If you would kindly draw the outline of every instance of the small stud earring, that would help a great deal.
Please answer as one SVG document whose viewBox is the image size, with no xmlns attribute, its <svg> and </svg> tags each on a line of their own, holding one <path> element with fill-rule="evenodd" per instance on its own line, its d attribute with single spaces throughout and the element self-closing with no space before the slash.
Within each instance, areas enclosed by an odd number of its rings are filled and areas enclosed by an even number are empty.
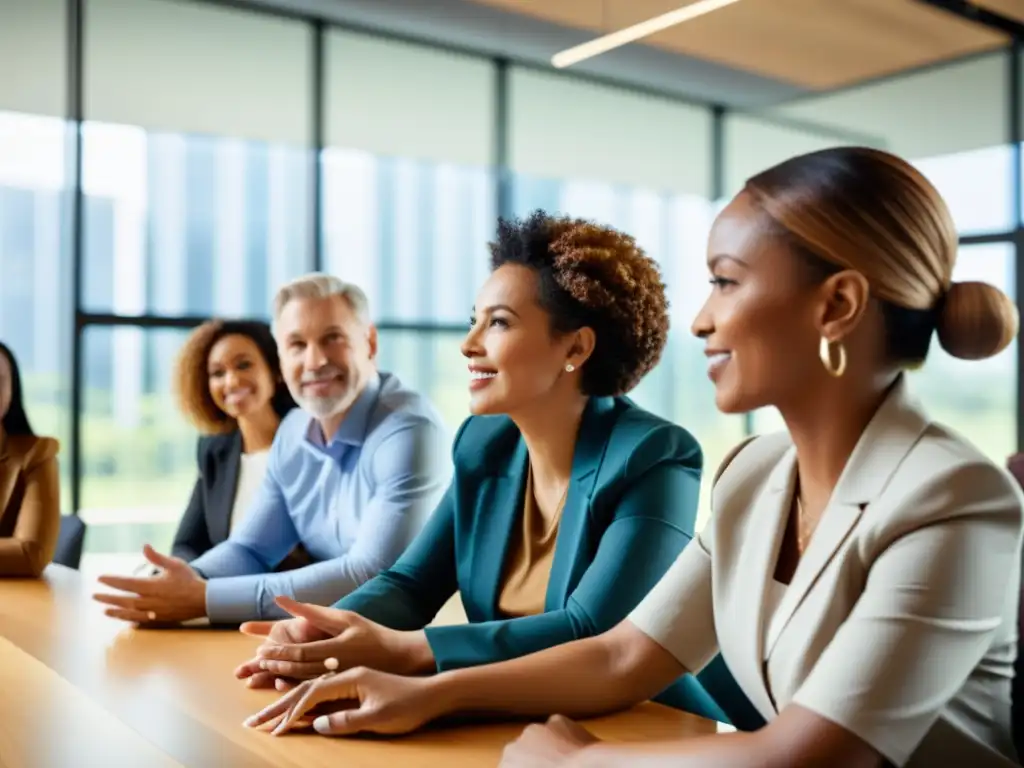
<svg viewBox="0 0 1024 768">
<path fill-rule="evenodd" d="M 575 366 L 571 363 L 567 363 L 565 367 L 565 371 L 570 373 L 574 371 L 575 370 Z"/>
</svg>

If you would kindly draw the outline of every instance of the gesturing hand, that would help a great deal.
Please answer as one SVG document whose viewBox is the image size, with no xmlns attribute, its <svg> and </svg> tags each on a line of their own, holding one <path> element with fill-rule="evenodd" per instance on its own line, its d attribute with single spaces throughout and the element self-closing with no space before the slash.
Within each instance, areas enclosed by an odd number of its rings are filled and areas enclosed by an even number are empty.
<svg viewBox="0 0 1024 768">
<path fill-rule="evenodd" d="M 139 624 L 176 623 L 206 616 L 206 582 L 182 559 L 161 555 L 147 544 L 142 551 L 148 561 L 162 570 L 157 576 L 139 578 L 112 576 L 102 576 L 97 580 L 104 585 L 133 595 L 120 595 L 99 593 L 92 595 L 95 600 L 110 606 L 105 612 L 108 616 Z"/>
<path fill-rule="evenodd" d="M 256 657 L 236 669 L 237 678 L 250 678 L 250 687 L 269 686 L 272 678 L 279 689 L 286 689 L 297 680 L 311 679 L 330 671 L 338 671 L 360 666 L 397 673 L 408 674 L 433 669 L 434 659 L 423 632 L 403 632 L 389 629 L 366 619 L 352 612 L 301 603 L 281 596 L 276 603 L 297 618 L 271 625 L 265 642 L 258 647 Z M 268 627 L 248 625 L 241 629 L 252 634 L 263 633 Z"/>
<path fill-rule="evenodd" d="M 272 734 L 280 735 L 294 729 L 312 727 L 323 735 L 342 736 L 365 732 L 384 734 L 408 733 L 444 713 L 439 697 L 431 694 L 431 678 L 396 676 L 363 668 L 357 668 L 341 673 L 332 673 L 302 683 L 244 723 L 248 727 L 273 726 Z"/>
</svg>

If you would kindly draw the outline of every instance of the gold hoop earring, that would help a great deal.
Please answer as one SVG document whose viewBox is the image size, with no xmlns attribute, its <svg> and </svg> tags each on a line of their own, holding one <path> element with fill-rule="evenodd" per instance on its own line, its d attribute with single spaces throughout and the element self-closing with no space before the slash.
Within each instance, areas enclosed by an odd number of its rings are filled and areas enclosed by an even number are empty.
<svg viewBox="0 0 1024 768">
<path fill-rule="evenodd" d="M 565 371 L 569 373 L 573 372 L 575 370 L 575 366 L 571 363 L 567 363 L 565 366 Z"/>
<path fill-rule="evenodd" d="M 820 340 L 819 351 L 819 356 L 824 367 L 827 373 L 832 376 L 837 378 L 842 376 L 845 371 L 847 360 L 845 348 L 841 342 L 835 342 L 838 351 L 837 354 L 838 359 L 834 365 L 832 361 L 832 343 L 823 335 Z"/>
</svg>

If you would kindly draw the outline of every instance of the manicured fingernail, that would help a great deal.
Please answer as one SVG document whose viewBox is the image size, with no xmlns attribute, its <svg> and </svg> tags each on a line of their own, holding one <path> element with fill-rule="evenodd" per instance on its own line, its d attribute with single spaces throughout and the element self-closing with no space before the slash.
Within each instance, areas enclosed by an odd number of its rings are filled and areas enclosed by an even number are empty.
<svg viewBox="0 0 1024 768">
<path fill-rule="evenodd" d="M 313 722 L 313 728 L 318 732 L 323 734 L 328 732 L 330 726 L 328 716 L 318 716 Z"/>
<path fill-rule="evenodd" d="M 268 668 L 268 662 L 265 660 L 261 660 L 259 664 L 260 669 L 263 670 L 267 670 Z"/>
<path fill-rule="evenodd" d="M 156 620 L 157 616 L 156 612 L 150 610 L 147 614 L 149 620 L 154 621 Z"/>
<path fill-rule="evenodd" d="M 243 727 L 248 727 L 250 728 L 256 725 L 257 717 L 255 716 L 251 716 L 243 722 Z"/>
<path fill-rule="evenodd" d="M 339 661 L 335 658 L 331 657 L 324 660 L 324 666 L 328 669 L 333 671 L 338 669 L 339 665 Z"/>
</svg>

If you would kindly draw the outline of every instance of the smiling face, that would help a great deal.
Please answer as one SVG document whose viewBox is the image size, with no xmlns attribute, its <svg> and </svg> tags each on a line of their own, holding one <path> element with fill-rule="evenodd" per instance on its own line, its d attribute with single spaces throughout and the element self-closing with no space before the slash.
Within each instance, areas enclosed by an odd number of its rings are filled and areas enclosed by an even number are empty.
<svg viewBox="0 0 1024 768">
<path fill-rule="evenodd" d="M 709 237 L 708 260 L 713 290 L 693 323 L 693 333 L 705 339 L 709 365 L 708 372 L 716 387 L 716 406 L 724 413 L 739 413 L 770 405 L 779 405 L 822 371 L 816 350 L 820 339 L 817 319 L 822 307 L 816 284 L 809 277 L 807 268 L 782 242 L 768 234 L 763 214 L 753 206 L 748 195 L 741 193 L 718 215 Z"/>
<path fill-rule="evenodd" d="M 207 365 L 210 395 L 218 408 L 234 419 L 245 418 L 271 406 L 271 402 L 276 390 L 275 375 L 264 358 L 255 342 L 247 336 L 240 334 L 228 334 L 219 339 L 211 348 L 208 356 Z"/>
<path fill-rule="evenodd" d="M 552 333 L 550 316 L 538 303 L 539 279 L 535 271 L 525 266 L 508 264 L 495 270 L 480 290 L 476 302 L 472 327 L 462 346 L 462 352 L 469 359 L 470 381 L 470 411 L 475 415 L 513 413 L 548 396 L 559 386 L 578 387 L 575 381 L 566 381 L 565 363 L 570 360 L 574 334 L 556 335 Z"/>
<path fill-rule="evenodd" d="M 283 374 L 291 394 L 300 407 L 322 421 L 346 413 L 375 372 L 376 334 L 372 326 L 362 322 L 344 297 L 332 296 L 327 298 L 294 298 L 282 308 L 276 324 L 276 331 Z"/>
</svg>

